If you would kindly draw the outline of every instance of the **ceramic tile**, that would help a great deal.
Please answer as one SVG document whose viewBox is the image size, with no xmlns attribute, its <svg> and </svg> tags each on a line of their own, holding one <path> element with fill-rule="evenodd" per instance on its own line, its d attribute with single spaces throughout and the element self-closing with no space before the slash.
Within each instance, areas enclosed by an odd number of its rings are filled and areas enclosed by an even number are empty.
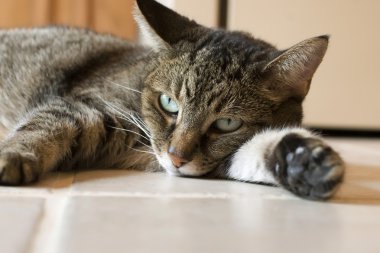
<svg viewBox="0 0 380 253">
<path fill-rule="evenodd" d="M 334 138 L 330 138 L 326 140 L 339 152 L 344 160 L 348 163 L 358 165 L 362 165 L 375 167 L 380 170 L 380 141 L 377 139 L 354 139 Z"/>
<path fill-rule="evenodd" d="M 335 199 L 347 203 L 376 203 L 380 204 L 380 141 L 375 139 L 355 139 L 335 138 L 331 138 L 327 141 L 340 153 L 346 164 L 346 172 L 343 184 L 335 196 Z"/>
<path fill-rule="evenodd" d="M 377 239 L 380 228 L 380 141 L 329 139 L 330 144 L 339 151 L 347 164 L 347 171 L 344 183 L 332 201 L 327 203 L 312 202 L 299 199 L 280 188 L 230 181 L 171 177 L 163 173 L 148 173 L 135 171 L 119 170 L 84 171 L 75 173 L 52 173 L 44 177 L 42 181 L 36 184 L 23 187 L 0 187 L 0 252 L 57 253 L 70 252 L 185 252 L 312 252 L 380 252 L 380 244 Z"/>
<path fill-rule="evenodd" d="M 74 173 L 54 172 L 47 174 L 42 177 L 39 182 L 32 184 L 24 186 L 18 186 L 14 187 L 10 186 L 0 186 L 0 196 L 6 196 L 10 195 L 17 196 L 38 196 L 43 197 L 51 194 L 55 191 L 66 188 L 70 187 L 73 181 Z"/>
<path fill-rule="evenodd" d="M 348 203 L 364 203 L 372 204 L 376 203 L 380 204 L 380 169 L 376 167 L 367 166 L 359 165 L 347 164 L 346 172 L 343 184 L 341 186 L 335 195 L 333 199 Z"/>
<path fill-rule="evenodd" d="M 76 197 L 68 204 L 64 218 L 65 223 L 60 235 L 60 240 L 55 252 L 63 253 L 102 252 L 158 252 L 183 252 L 216 252 L 220 253 L 241 252 L 356 252 L 380 252 L 380 243 L 378 239 L 378 232 L 380 228 L 380 206 L 356 206 L 295 200 L 235 199 L 173 198 L 85 197 Z"/>
<path fill-rule="evenodd" d="M 0 251 L 3 253 L 20 253 L 27 252 L 33 242 L 37 232 L 39 223 L 42 218 L 43 210 L 44 200 L 39 198 L 5 197 L 0 197 Z"/>
<path fill-rule="evenodd" d="M 100 194 L 129 195 L 133 194 L 140 195 L 149 194 L 157 197 L 164 196 L 174 196 L 178 197 L 191 195 L 196 196 L 225 198 L 228 197 L 251 197 L 255 198 L 259 197 L 276 198 L 294 198 L 293 196 L 282 189 L 275 187 L 233 181 L 175 177 L 167 175 L 166 173 L 153 173 L 134 171 L 123 170 L 105 171 L 92 171 L 77 173 L 75 179 L 73 187 L 74 192 L 85 194 Z"/>
</svg>

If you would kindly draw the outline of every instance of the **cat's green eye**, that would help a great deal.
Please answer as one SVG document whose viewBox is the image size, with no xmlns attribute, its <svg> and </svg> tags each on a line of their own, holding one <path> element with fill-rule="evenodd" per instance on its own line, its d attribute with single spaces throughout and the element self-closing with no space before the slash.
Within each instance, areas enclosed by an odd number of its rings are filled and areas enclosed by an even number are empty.
<svg viewBox="0 0 380 253">
<path fill-rule="evenodd" d="M 221 118 L 223 119 L 219 119 L 214 122 L 214 127 L 218 130 L 226 133 L 235 131 L 241 127 L 243 122 L 241 121 L 243 120 L 227 118 Z"/>
<path fill-rule="evenodd" d="M 161 94 L 159 98 L 160 106 L 161 104 L 162 109 L 171 114 L 177 114 L 179 110 L 178 106 L 173 99 L 168 96 L 164 94 Z"/>
</svg>

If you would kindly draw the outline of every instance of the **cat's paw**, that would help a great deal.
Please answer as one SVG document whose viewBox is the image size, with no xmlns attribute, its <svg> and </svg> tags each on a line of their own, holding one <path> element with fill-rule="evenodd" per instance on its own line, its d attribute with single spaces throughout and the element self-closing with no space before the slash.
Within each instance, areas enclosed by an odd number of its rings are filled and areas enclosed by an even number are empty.
<svg viewBox="0 0 380 253">
<path fill-rule="evenodd" d="M 7 152 L 5 153 L 0 153 L 0 185 L 19 185 L 29 183 L 37 180 L 38 174 L 36 157 L 32 154 L 26 153 L 28 154 L 22 154 L 15 152 Z"/>
<path fill-rule="evenodd" d="M 275 149 L 271 157 L 273 172 L 280 185 L 297 195 L 301 197 L 312 199 L 327 199 L 332 196 L 343 178 L 344 170 L 344 163 L 338 154 L 330 147 L 317 138 L 305 138 L 296 134 L 289 134 L 282 139 Z"/>
</svg>

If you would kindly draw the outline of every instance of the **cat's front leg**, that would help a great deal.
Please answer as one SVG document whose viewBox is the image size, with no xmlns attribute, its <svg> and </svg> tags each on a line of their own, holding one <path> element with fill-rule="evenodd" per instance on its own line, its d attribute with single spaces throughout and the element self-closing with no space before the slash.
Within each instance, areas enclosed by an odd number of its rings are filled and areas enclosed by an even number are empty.
<svg viewBox="0 0 380 253">
<path fill-rule="evenodd" d="M 115 149 L 122 153 L 123 148 L 127 142 L 123 140 L 129 136 L 124 134 L 117 135 L 114 130 L 107 125 L 117 124 L 112 122 L 110 118 L 97 110 L 78 101 L 68 101 L 58 98 L 52 100 L 35 108 L 29 112 L 0 144 L 0 185 L 16 185 L 28 183 L 36 181 L 41 174 L 50 171 L 57 169 L 63 169 L 68 170 L 76 166 L 86 167 L 91 165 L 91 163 L 102 161 L 102 157 L 110 153 L 108 142 L 113 138 L 119 140 L 112 143 L 121 144 L 118 146 L 114 145 Z"/>
<path fill-rule="evenodd" d="M 227 172 L 229 177 L 238 180 L 252 182 L 256 182 L 279 185 L 290 191 L 298 196 L 311 199 L 326 199 L 332 196 L 343 178 L 344 170 L 344 165 L 342 160 L 336 152 L 319 138 L 308 131 L 300 128 L 289 128 L 278 130 L 268 130 L 256 135 L 239 149 L 232 159 L 231 165 Z"/>
<path fill-rule="evenodd" d="M 71 148 L 79 133 L 79 127 L 77 113 L 72 110 L 72 105 L 59 99 L 57 99 L 49 103 L 35 108 L 27 113 L 25 116 L 0 144 L 0 185 L 16 185 L 33 182 L 44 172 L 51 170 L 57 166 L 57 163 L 70 154 Z"/>
</svg>

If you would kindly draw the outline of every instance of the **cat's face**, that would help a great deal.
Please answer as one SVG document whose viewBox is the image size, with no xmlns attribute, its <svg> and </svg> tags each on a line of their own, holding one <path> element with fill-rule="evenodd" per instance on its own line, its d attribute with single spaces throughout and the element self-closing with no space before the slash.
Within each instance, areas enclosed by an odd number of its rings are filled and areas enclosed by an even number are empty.
<svg viewBox="0 0 380 253">
<path fill-rule="evenodd" d="M 170 174 L 192 176 L 200 176 L 212 171 L 222 163 L 246 141 L 263 128 L 300 124 L 302 117 L 302 101 L 308 90 L 312 73 L 310 66 L 316 69 L 322 57 L 327 44 L 326 38 L 320 38 L 315 41 L 306 41 L 286 51 L 278 51 L 273 46 L 244 34 L 212 30 L 200 26 L 150 0 L 138 1 L 140 8 L 150 27 L 150 32 L 157 44 L 158 57 L 151 72 L 146 79 L 142 97 L 142 113 L 151 135 L 151 142 L 158 161 Z M 157 24 L 157 18 L 149 20 L 153 15 L 146 15 L 150 8 L 161 15 L 159 21 L 169 17 L 176 20 Z M 301 61 L 308 57 L 307 51 L 312 54 L 321 54 L 306 67 L 301 66 L 307 64 Z M 305 51 L 305 55 L 299 60 L 294 56 Z M 177 23 L 181 27 L 170 27 Z"/>
<path fill-rule="evenodd" d="M 156 68 L 145 81 L 145 89 L 143 95 L 143 107 L 144 119 L 149 127 L 152 137 L 152 145 L 159 161 L 163 167 L 173 174 L 179 173 L 183 175 L 196 176 L 202 175 L 212 170 L 243 143 L 255 133 L 264 127 L 272 126 L 275 104 L 261 93 L 259 76 L 255 73 L 257 68 L 254 63 L 258 63 L 260 59 L 268 57 L 267 54 L 274 49 L 266 44 L 260 44 L 261 49 L 259 54 L 244 52 L 250 45 L 246 43 L 243 47 L 230 44 L 236 39 L 243 40 L 244 36 L 236 34 L 226 34 L 222 32 L 214 32 L 207 35 L 210 39 L 218 37 L 224 43 L 217 48 L 214 42 L 209 42 L 202 47 L 197 48 L 197 44 L 187 50 L 174 51 L 161 57 Z M 172 155 L 184 158 L 183 164 L 173 164 Z M 300 117 L 299 111 L 293 123 L 299 123 Z"/>
</svg>

